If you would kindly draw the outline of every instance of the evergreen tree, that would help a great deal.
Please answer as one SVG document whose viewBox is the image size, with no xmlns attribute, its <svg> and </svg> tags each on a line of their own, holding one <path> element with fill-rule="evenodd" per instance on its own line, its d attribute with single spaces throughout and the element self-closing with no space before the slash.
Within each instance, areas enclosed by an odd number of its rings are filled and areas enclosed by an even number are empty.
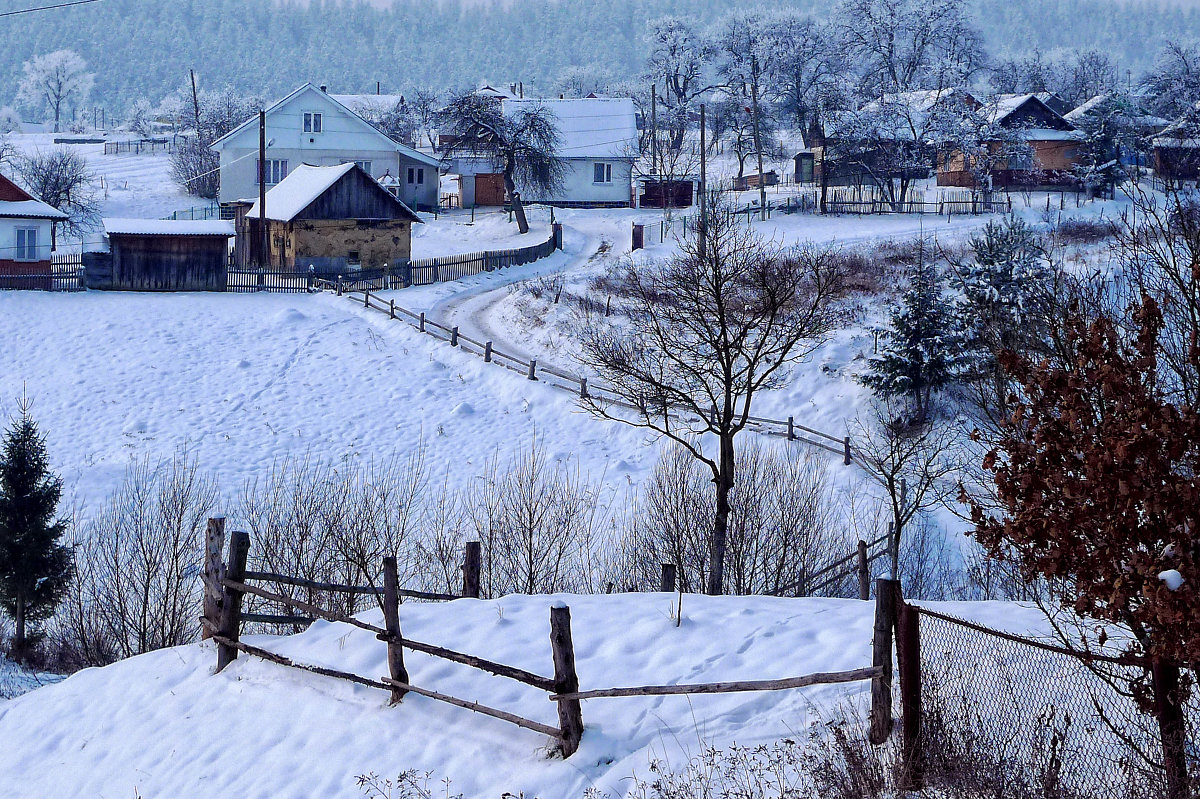
<svg viewBox="0 0 1200 799">
<path fill-rule="evenodd" d="M 959 292 L 955 308 L 964 361 L 964 379 L 976 388 L 975 402 L 984 413 L 995 420 L 1005 417 L 1010 380 L 999 365 L 998 357 L 1001 352 L 1012 351 L 1024 356 L 1044 350 L 1055 276 L 1054 270 L 1035 230 L 1020 218 L 1012 216 L 1000 222 L 988 222 L 981 235 L 971 238 L 973 260 L 954 264 L 954 286 Z"/>
<path fill-rule="evenodd" d="M 927 418 L 933 394 L 954 382 L 960 370 L 958 341 L 953 316 L 943 296 L 943 281 L 932 264 L 927 263 L 923 242 L 919 250 L 917 262 L 911 270 L 909 284 L 898 304 L 893 307 L 889 327 L 883 334 L 881 355 L 870 360 L 870 372 L 860 378 L 863 383 L 884 397 L 907 396 L 912 405 L 912 422 L 920 424 Z"/>
<path fill-rule="evenodd" d="M 64 595 L 73 571 L 70 549 L 58 542 L 66 531 L 66 524 L 56 516 L 62 488 L 61 479 L 50 472 L 45 444 L 31 415 L 29 401 L 22 400 L 19 414 L 5 434 L 0 450 L 0 602 L 16 622 L 13 656 L 22 662 L 26 654 L 29 623 L 44 619 L 53 614 Z"/>
</svg>

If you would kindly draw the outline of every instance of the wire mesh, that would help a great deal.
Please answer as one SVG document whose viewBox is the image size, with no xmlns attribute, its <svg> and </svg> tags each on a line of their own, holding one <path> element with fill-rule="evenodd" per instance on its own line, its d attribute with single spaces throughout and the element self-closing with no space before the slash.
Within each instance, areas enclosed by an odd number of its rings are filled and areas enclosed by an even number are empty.
<svg viewBox="0 0 1200 799">
<path fill-rule="evenodd" d="M 1008 778 L 1047 795 L 1107 799 L 1146 799 L 1163 796 L 1162 750 L 1154 717 L 1140 711 L 1128 688 L 1134 681 L 1150 679 L 1141 666 L 1112 663 L 1085 663 L 1078 657 L 980 630 L 924 610 L 919 614 L 923 703 L 923 737 L 933 757 L 960 761 L 940 764 L 944 769 L 965 768 L 964 760 L 985 761 L 984 767 L 1006 774 Z M 1186 712 L 1191 750 L 1188 754 L 1190 774 L 1200 774 L 1196 741 L 1200 726 L 1200 702 L 1193 691 Z"/>
</svg>

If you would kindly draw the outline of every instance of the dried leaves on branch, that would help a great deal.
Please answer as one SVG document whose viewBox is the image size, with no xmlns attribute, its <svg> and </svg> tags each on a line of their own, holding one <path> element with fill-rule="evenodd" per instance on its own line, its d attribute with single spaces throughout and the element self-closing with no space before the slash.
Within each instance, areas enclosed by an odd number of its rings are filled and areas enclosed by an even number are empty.
<svg viewBox="0 0 1200 799">
<path fill-rule="evenodd" d="M 1200 464 L 1200 416 L 1194 408 L 1165 399 L 1157 374 L 1163 318 L 1154 299 L 1146 297 L 1131 313 L 1136 335 L 1131 342 L 1121 334 L 1116 321 L 1103 315 L 1091 321 L 1076 315 L 1068 319 L 1067 339 L 1073 346 L 1072 358 L 1059 363 L 1038 362 L 1006 353 L 1001 363 L 1017 379 L 1024 394 L 1002 432 L 1000 444 L 986 456 L 984 467 L 994 472 L 1003 515 L 997 518 L 974 506 L 975 536 L 996 555 L 1016 557 L 1029 581 L 1044 575 L 1061 601 L 1078 615 L 1118 625 L 1133 636 L 1124 646 L 1129 653 L 1169 659 L 1195 667 L 1200 664 L 1200 615 L 1197 611 L 1197 580 L 1200 575 L 1200 488 L 1196 477 Z M 1097 644 L 1104 645 L 1106 634 L 1101 632 Z M 1189 358 L 1200 358 L 1194 346 Z"/>
</svg>

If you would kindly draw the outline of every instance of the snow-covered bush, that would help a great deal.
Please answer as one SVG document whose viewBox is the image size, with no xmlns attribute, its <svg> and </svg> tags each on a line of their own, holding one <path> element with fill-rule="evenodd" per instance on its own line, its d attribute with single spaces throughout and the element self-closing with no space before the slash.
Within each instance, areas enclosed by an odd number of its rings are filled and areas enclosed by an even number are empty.
<svg viewBox="0 0 1200 799">
<path fill-rule="evenodd" d="M 0 136 L 11 133 L 19 133 L 21 130 L 21 123 L 20 116 L 12 106 L 4 106 L 0 108 Z"/>
</svg>

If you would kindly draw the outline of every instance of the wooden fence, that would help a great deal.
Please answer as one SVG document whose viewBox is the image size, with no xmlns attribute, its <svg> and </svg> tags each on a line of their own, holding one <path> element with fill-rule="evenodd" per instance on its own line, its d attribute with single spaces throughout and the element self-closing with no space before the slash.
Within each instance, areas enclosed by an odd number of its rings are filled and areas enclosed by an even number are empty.
<svg viewBox="0 0 1200 799">
<path fill-rule="evenodd" d="M 373 288 L 368 285 L 329 284 L 318 281 L 320 286 L 362 303 L 363 307 L 387 314 L 390 319 L 406 322 L 421 332 L 482 357 L 485 362 L 497 364 L 523 375 L 531 381 L 541 381 L 550 386 L 573 394 L 586 401 L 601 402 L 645 415 L 647 407 L 633 404 L 604 384 L 580 375 L 575 375 L 550 365 L 538 363 L 536 359 L 527 361 L 497 349 L 492 341 L 479 341 L 461 333 L 457 326 L 447 327 L 428 318 L 424 312 L 414 312 L 397 305 L 394 299 L 384 300 L 372 294 Z M 819 448 L 842 456 L 845 466 L 853 462 L 853 450 L 849 436 L 838 437 L 800 424 L 791 416 L 784 420 L 750 416 L 748 420 L 750 428 L 760 433 L 784 438 Z M 685 419 L 689 418 L 673 410 L 672 415 Z"/>
<path fill-rule="evenodd" d="M 52 254 L 49 268 L 41 264 L 18 264 L 14 267 L 6 267 L 0 270 L 0 290 L 31 290 L 61 292 L 83 291 L 87 288 L 81 254 L 75 252 L 69 254 Z"/>
<path fill-rule="evenodd" d="M 331 271 L 310 269 L 305 271 L 262 270 L 237 266 L 232 255 L 227 273 L 226 292 L 308 292 L 320 290 L 332 290 L 340 294 L 355 291 L 393 290 L 454 280 L 507 267 L 525 265 L 548 256 L 562 247 L 562 225 L 555 224 L 550 237 L 544 242 L 517 249 L 488 251 L 426 259 L 417 259 L 391 268 L 353 271 L 344 269 Z"/>
<path fill-rule="evenodd" d="M 225 532 L 224 519 L 210 519 L 206 535 L 203 577 L 204 587 L 203 636 L 216 642 L 218 674 L 243 653 L 284 666 L 388 691 L 393 706 L 410 692 L 491 717 L 552 737 L 565 758 L 577 752 L 584 732 L 581 702 L 588 699 L 642 696 L 683 695 L 782 690 L 824 684 L 872 681 L 871 734 L 886 728 L 885 740 L 891 729 L 891 649 L 889 604 L 877 602 L 877 624 L 872 646 L 872 666 L 847 671 L 812 674 L 782 679 L 622 687 L 581 690 L 575 663 L 570 608 L 559 602 L 550 607 L 551 677 L 407 637 L 402 634 L 399 616 L 400 596 L 410 596 L 437 601 L 479 596 L 480 543 L 468 542 L 464 555 L 462 596 L 400 590 L 395 557 L 383 557 L 383 587 L 329 584 L 247 569 L 250 539 L 246 532 L 232 532 L 224 562 Z M 307 623 L 314 617 L 349 625 L 374 633 L 387 647 L 388 675 L 376 679 L 323 666 L 303 663 L 240 640 L 243 622 Z M 404 663 L 404 649 L 417 651 L 525 684 L 546 692 L 557 707 L 557 727 L 510 712 L 413 684 Z M 367 593 L 380 597 L 385 626 L 381 627 L 253 585 L 254 581 L 282 583 L 340 593 Z M 247 594 L 281 604 L 285 614 L 255 614 L 242 612 L 243 597 Z M 883 614 L 887 640 L 880 632 L 879 615 Z M 892 595 L 879 592 L 889 602 Z M 297 609 L 310 616 L 295 615 Z"/>
</svg>

